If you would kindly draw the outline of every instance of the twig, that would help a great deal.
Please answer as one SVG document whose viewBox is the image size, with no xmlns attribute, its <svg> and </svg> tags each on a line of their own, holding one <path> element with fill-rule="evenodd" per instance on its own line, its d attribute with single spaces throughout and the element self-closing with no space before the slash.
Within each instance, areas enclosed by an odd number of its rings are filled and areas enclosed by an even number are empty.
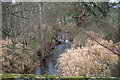
<svg viewBox="0 0 120 80">
<path fill-rule="evenodd" d="M 89 37 L 100 45 L 109 50 L 113 53 L 118 56 L 120 56 L 120 53 L 117 49 L 117 52 L 110 48 L 100 43 L 95 39 L 85 32 L 83 30 L 84 35 L 85 34 Z"/>
<path fill-rule="evenodd" d="M 23 12 L 24 11 L 30 11 L 30 9 L 35 7 L 38 6 L 39 2 L 38 4 L 36 4 L 33 6 L 23 10 L 16 12 L 14 12 L 14 14 Z"/>
<path fill-rule="evenodd" d="M 19 16 L 13 13 L 9 12 L 11 14 L 17 17 L 19 17 L 25 19 L 30 19 L 22 16 Z"/>
<path fill-rule="evenodd" d="M 15 47 L 16 50 L 17 49 L 27 50 L 31 50 L 32 49 L 23 48 Z M 12 47 L 7 46 L 3 46 L 1 47 L 0 45 L 0 48 L 6 48 L 4 47 L 11 49 L 15 49 Z"/>
</svg>

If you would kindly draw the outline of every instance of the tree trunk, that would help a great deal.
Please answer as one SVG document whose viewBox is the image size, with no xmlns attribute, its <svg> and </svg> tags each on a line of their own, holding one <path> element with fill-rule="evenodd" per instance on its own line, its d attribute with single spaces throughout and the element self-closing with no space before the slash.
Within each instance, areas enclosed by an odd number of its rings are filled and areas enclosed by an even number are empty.
<svg viewBox="0 0 120 80">
<path fill-rule="evenodd" d="M 43 25 L 42 18 L 42 3 L 39 3 L 39 23 L 40 35 L 40 43 L 41 41 L 40 47 L 42 51 L 44 48 L 44 34 L 43 27 L 42 23 Z"/>
<path fill-rule="evenodd" d="M 120 6 L 118 9 L 118 43 L 120 40 L 120 22 L 119 24 L 120 18 L 120 14 L 119 16 L 120 12 Z M 118 56 L 118 77 L 120 77 L 120 56 Z"/>
</svg>

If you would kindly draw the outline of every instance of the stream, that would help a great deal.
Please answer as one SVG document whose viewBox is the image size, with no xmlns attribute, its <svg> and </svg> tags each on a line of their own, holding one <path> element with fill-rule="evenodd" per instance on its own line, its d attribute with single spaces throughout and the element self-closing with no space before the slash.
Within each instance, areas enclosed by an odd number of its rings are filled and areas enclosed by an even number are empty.
<svg viewBox="0 0 120 80">
<path fill-rule="evenodd" d="M 59 58 L 59 55 L 63 53 L 66 49 L 70 48 L 70 41 L 68 40 L 64 40 L 64 44 L 63 42 L 60 44 L 54 46 L 54 50 L 53 54 L 49 55 L 45 60 L 43 64 L 39 67 L 38 66 L 35 70 L 35 74 L 38 75 L 59 75 L 58 70 L 58 68 L 56 67 L 58 56 Z"/>
</svg>

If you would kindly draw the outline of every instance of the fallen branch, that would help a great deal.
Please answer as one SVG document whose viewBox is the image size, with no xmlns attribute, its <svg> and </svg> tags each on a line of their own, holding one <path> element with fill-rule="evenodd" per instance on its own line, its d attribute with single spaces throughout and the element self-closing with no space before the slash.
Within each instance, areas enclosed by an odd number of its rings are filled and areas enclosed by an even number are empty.
<svg viewBox="0 0 120 80">
<path fill-rule="evenodd" d="M 79 80 L 83 79 L 87 80 L 94 79 L 98 79 L 102 80 L 100 79 L 105 80 L 103 79 L 112 80 L 119 80 L 120 78 L 114 77 L 93 77 L 79 76 L 60 76 L 56 75 L 58 76 L 48 75 L 41 75 L 27 74 L 0 74 L 0 78 L 4 79 L 5 80 L 5 79 L 8 80 L 6 79 L 17 80 L 19 79 L 22 80 L 20 79 L 25 80 L 23 79 L 30 80 Z"/>
</svg>

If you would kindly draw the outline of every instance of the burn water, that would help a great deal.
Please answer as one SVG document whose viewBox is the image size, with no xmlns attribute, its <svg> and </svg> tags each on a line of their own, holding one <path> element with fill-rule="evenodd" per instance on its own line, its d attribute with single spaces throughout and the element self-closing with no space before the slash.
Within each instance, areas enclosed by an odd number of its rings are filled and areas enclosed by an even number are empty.
<svg viewBox="0 0 120 80">
<path fill-rule="evenodd" d="M 52 54 L 45 58 L 45 60 L 42 65 L 36 68 L 34 73 L 37 75 L 60 75 L 58 71 L 58 69 L 56 65 L 57 65 L 57 60 L 60 56 L 60 54 L 62 54 L 65 50 L 70 48 L 70 41 L 69 40 L 65 40 L 65 42 L 54 46 L 54 52 Z"/>
</svg>

